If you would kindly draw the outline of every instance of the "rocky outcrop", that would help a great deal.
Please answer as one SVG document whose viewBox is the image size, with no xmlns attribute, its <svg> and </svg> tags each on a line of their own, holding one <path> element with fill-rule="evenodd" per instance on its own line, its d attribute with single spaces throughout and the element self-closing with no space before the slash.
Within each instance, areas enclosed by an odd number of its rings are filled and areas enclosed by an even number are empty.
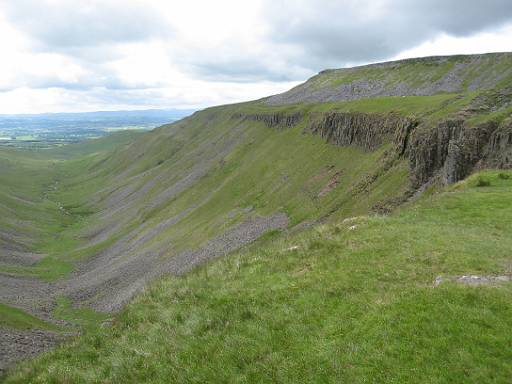
<svg viewBox="0 0 512 384">
<path fill-rule="evenodd" d="M 338 146 L 355 146 L 370 151 L 375 150 L 386 143 L 393 143 L 393 150 L 386 155 L 391 158 L 406 158 L 409 162 L 411 185 L 415 189 L 436 178 L 447 184 L 454 183 L 468 176 L 476 166 L 485 167 L 512 168 L 512 123 L 491 121 L 475 125 L 464 119 L 448 119 L 433 125 L 427 122 L 423 122 L 411 117 L 404 117 L 397 114 L 390 114 L 342 112 L 330 112 L 310 115 L 306 131 L 320 136 L 328 142 Z"/>
<path fill-rule="evenodd" d="M 267 127 L 272 128 L 280 127 L 283 128 L 290 128 L 294 126 L 299 123 L 302 118 L 302 114 L 299 112 L 290 113 L 278 112 L 273 113 L 266 113 L 244 114 L 234 114 L 231 118 L 238 119 L 242 119 L 246 120 L 263 122 Z"/>
<path fill-rule="evenodd" d="M 503 153 L 511 150 L 508 143 L 509 137 L 505 134 L 500 136 L 499 123 L 492 121 L 474 126 L 463 120 L 446 120 L 433 127 L 423 127 L 412 134 L 410 143 L 407 149 L 411 174 L 412 185 L 418 187 L 427 182 L 434 176 L 439 176 L 444 183 L 449 184 L 459 181 L 469 175 L 476 165 L 485 166 L 497 165 L 506 166 L 505 160 L 499 165 L 495 159 L 503 159 Z"/>
<path fill-rule="evenodd" d="M 374 150 L 382 145 L 385 141 L 393 141 L 398 152 L 402 154 L 405 150 L 410 132 L 417 126 L 417 120 L 410 118 L 406 118 L 396 114 L 371 114 L 348 112 L 331 112 L 329 113 L 312 115 L 307 129 L 312 133 L 320 136 L 330 143 L 340 146 L 356 146 L 368 150 Z"/>
<path fill-rule="evenodd" d="M 392 149 L 385 154 L 390 160 L 404 158 L 409 162 L 411 185 L 415 190 L 435 178 L 447 184 L 454 183 L 468 176 L 476 166 L 483 167 L 512 168 L 512 119 L 501 123 L 490 121 L 476 125 L 468 121 L 463 114 L 458 118 L 447 119 L 435 124 L 394 113 L 329 112 L 323 113 L 319 112 L 308 114 L 304 132 L 320 136 L 327 142 L 342 147 L 353 146 L 372 152 L 387 143 L 392 143 Z M 296 126 L 304 117 L 301 113 L 278 113 L 236 114 L 231 118 L 263 122 L 268 128 L 283 128 Z"/>
<path fill-rule="evenodd" d="M 487 164 L 492 167 L 501 168 L 512 168 L 512 122 L 508 122 L 503 124 L 493 132 L 490 138 L 487 154 Z"/>
</svg>

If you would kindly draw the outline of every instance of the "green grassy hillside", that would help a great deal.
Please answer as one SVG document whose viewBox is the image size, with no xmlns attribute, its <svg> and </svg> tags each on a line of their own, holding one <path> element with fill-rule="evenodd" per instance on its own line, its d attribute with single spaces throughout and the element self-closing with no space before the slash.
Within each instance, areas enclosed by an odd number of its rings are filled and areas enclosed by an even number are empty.
<svg viewBox="0 0 512 384">
<path fill-rule="evenodd" d="M 270 99 L 206 109 L 180 121 L 145 133 L 122 133 L 89 142 L 46 150 L 0 149 L 0 329 L 32 337 L 39 328 L 57 333 L 84 330 L 86 335 L 34 362 L 22 365 L 7 380 L 23 382 L 158 382 L 169 376 L 178 382 L 244 381 L 378 381 L 407 382 L 413 376 L 424 382 L 504 381 L 511 369 L 508 365 L 510 282 L 509 242 L 509 198 L 512 186 L 507 173 L 481 170 L 512 167 L 512 94 L 506 84 L 509 54 L 484 56 L 424 59 L 323 73 L 304 84 L 301 95 L 320 79 L 322 92 L 343 77 L 343 82 L 375 79 L 374 71 L 409 84 L 413 73 L 421 73 L 418 90 L 435 80 L 477 77 L 466 85 L 410 94 L 385 94 L 347 99 L 302 99 L 292 103 Z M 482 275 L 484 284 L 477 287 L 456 283 L 460 275 Z M 0 342 L 0 366 L 9 359 L 9 346 Z M 143 291 L 120 315 L 114 315 Z M 441 276 L 442 283 L 434 289 L 435 277 Z"/>
<path fill-rule="evenodd" d="M 123 311 L 111 328 L 97 328 L 72 343 L 17 369 L 6 382 L 335 382 L 420 382 L 431 383 L 508 382 L 512 373 L 511 354 L 511 283 L 470 286 L 447 279 L 463 275 L 489 276 L 510 273 L 512 181 L 496 172 L 485 172 L 479 175 L 490 182 L 490 186 L 478 187 L 478 176 L 435 194 L 428 196 L 390 216 L 362 216 L 346 221 L 320 226 L 299 234 L 263 239 L 248 251 L 214 261 L 181 278 L 166 278 L 154 284 Z M 440 275 L 447 281 L 434 288 L 434 279 Z"/>
<path fill-rule="evenodd" d="M 66 149 L 76 154 L 63 161 L 58 159 L 62 151 L 45 153 L 35 168 L 26 171 L 38 173 L 40 182 L 25 175 L 21 179 L 33 188 L 38 209 L 47 208 L 46 217 L 27 208 L 27 214 L 41 219 L 49 231 L 40 236 L 48 240 L 54 232 L 57 241 L 49 240 L 38 243 L 31 249 L 47 256 L 33 266 L 3 266 L 4 271 L 33 275 L 48 279 L 55 279 L 70 272 L 67 263 L 107 248 L 135 228 L 148 232 L 164 220 L 187 211 L 186 216 L 166 231 L 160 231 L 152 241 L 173 235 L 172 247 L 168 251 L 169 256 L 192 246 L 196 247 L 252 215 L 266 215 L 280 211 L 287 214 L 291 227 L 306 220 L 313 221 L 336 211 L 343 215 L 363 213 L 378 202 L 403 193 L 408 185 L 406 163 L 400 160 L 379 179 L 379 186 L 368 191 L 363 201 L 352 189 L 376 170 L 389 145 L 371 152 L 358 148 L 339 149 L 312 135 L 303 135 L 305 121 L 289 129 L 272 129 L 259 122 L 232 119 L 232 115 L 245 107 L 225 107 L 203 112 L 185 121 L 144 134 L 138 139 L 119 146 L 107 156 L 102 152 L 89 153 L 81 146 Z M 88 241 L 96 232 L 106 233 L 102 241 Z M 30 188 L 5 181 L 13 189 L 25 191 Z"/>
<path fill-rule="evenodd" d="M 36 318 L 67 331 L 73 326 L 94 323 L 98 317 L 69 306 L 81 305 L 101 311 L 118 309 L 132 297 L 142 280 L 148 282 L 160 265 L 191 250 L 209 247 L 208 241 L 218 238 L 248 221 L 280 213 L 286 215 L 289 229 L 302 223 L 308 225 L 327 217 L 362 214 L 377 203 L 402 194 L 408 189 L 406 162 L 398 160 L 380 176 L 374 188 L 364 191 L 362 200 L 356 187 L 379 168 L 389 143 L 374 151 L 353 147 L 342 151 L 317 136 L 303 134 L 307 120 L 287 129 L 269 128 L 262 122 L 232 117 L 241 112 L 248 115 L 260 107 L 241 105 L 206 110 L 182 122 L 161 128 L 149 133 L 118 135 L 83 144 L 42 151 L 1 150 L 2 168 L 0 188 L 2 197 L 0 272 L 9 279 L 2 292 L 5 316 L 0 317 L 0 326 L 25 329 L 27 321 L 17 323 L 10 320 L 22 313 L 27 319 Z M 104 255 L 105 263 L 114 258 L 118 261 L 114 269 L 103 263 L 87 275 L 76 268 Z M 125 272 L 124 266 L 133 260 L 149 269 Z M 221 246 L 235 249 L 246 242 L 243 238 Z M 152 265 L 144 255 L 148 250 L 159 257 Z M 171 225 L 161 225 L 174 217 L 179 218 Z M 25 288 L 26 278 L 35 279 Z M 275 227 L 264 227 L 259 235 Z M 64 297 L 70 304 L 62 306 Z M 66 312 L 72 311 L 72 322 Z M 39 323 L 27 322 L 37 328 Z"/>
</svg>

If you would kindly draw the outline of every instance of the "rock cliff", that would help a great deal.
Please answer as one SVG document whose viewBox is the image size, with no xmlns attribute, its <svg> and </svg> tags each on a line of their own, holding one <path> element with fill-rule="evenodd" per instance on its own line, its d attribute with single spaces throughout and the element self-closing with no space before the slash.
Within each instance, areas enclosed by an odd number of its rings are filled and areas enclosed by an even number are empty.
<svg viewBox="0 0 512 384">
<path fill-rule="evenodd" d="M 254 121 L 260 121 L 264 123 L 267 127 L 272 128 L 276 127 L 287 128 L 291 127 L 297 124 L 302 118 L 302 114 L 298 112 L 290 113 L 277 112 L 275 113 L 266 113 L 244 114 L 238 113 L 233 115 L 232 118 L 236 119 L 240 119 Z"/>
<path fill-rule="evenodd" d="M 392 157 L 408 159 L 411 184 L 413 188 L 418 188 L 434 178 L 438 179 L 447 184 L 455 183 L 468 176 L 475 167 L 487 167 L 508 168 L 512 167 L 512 124 L 509 120 L 501 123 L 493 120 L 475 125 L 465 118 L 446 119 L 434 124 L 411 117 L 406 117 L 393 113 L 325 112 L 327 113 L 314 113 L 304 116 L 299 113 L 288 114 L 284 113 L 275 113 L 239 115 L 233 117 L 263 122 L 268 128 L 283 127 L 294 127 L 303 117 L 307 119 L 304 131 L 321 137 L 327 142 L 341 147 L 355 146 L 368 151 L 376 150 L 385 143 L 392 143 Z"/>
<path fill-rule="evenodd" d="M 395 142 L 397 152 L 401 154 L 404 152 L 409 133 L 413 130 L 417 123 L 416 119 L 403 117 L 397 114 L 391 114 L 340 112 L 331 112 L 329 113 L 312 115 L 307 129 L 313 134 L 320 136 L 329 142 L 339 146 L 348 146 L 353 145 L 366 150 L 374 150 L 380 146 L 385 142 L 391 140 Z"/>
</svg>

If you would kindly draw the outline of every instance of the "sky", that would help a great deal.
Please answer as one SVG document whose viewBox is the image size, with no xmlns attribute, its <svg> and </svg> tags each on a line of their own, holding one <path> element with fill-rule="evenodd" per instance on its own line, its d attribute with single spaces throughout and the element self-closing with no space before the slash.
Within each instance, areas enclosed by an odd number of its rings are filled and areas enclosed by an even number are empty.
<svg viewBox="0 0 512 384">
<path fill-rule="evenodd" d="M 512 0 L 504 0 L 202 0 L 0 0 L 0 114 L 167 108 L 196 108 L 255 99 L 284 91 L 326 68 L 338 68 L 409 57 L 512 51 Z"/>
</svg>

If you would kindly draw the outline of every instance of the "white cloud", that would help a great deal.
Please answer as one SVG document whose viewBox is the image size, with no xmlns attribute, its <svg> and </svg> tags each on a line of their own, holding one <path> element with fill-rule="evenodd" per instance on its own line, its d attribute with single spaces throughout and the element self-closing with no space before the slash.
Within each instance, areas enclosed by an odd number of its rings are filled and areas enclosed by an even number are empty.
<svg viewBox="0 0 512 384">
<path fill-rule="evenodd" d="M 430 55 L 512 50 L 512 4 L 507 0 L 488 0 L 484 8 L 478 0 L 455 1 L 357 0 L 334 1 L 294 0 L 271 1 L 267 0 L 238 1 L 232 0 L 203 1 L 129 0 L 5 0 L 0 3 L 0 44 L 3 50 L 0 65 L 0 113 L 112 109 L 131 109 L 153 107 L 198 107 L 253 99 L 283 91 L 325 67 L 338 67 L 387 59 Z"/>
<path fill-rule="evenodd" d="M 410 49 L 404 50 L 392 59 L 401 59 L 413 57 L 419 57 L 441 55 L 464 54 L 471 54 L 495 52 L 512 52 L 512 25 L 508 25 L 495 31 L 479 33 L 468 37 L 456 37 L 448 35 L 445 33 L 441 34 L 430 40 Z"/>
</svg>

